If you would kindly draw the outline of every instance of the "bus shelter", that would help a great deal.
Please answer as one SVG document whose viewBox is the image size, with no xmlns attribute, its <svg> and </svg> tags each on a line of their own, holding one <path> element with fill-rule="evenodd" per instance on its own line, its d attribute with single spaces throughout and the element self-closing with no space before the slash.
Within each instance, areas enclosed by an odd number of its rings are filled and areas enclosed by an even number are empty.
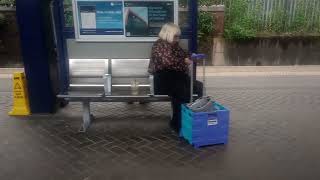
<svg viewBox="0 0 320 180">
<path fill-rule="evenodd" d="M 169 22 L 179 25 L 182 29 L 181 46 L 190 52 L 197 52 L 197 13 L 198 9 L 196 0 L 31 0 L 27 1 L 17 0 L 17 16 L 20 32 L 23 59 L 28 85 L 30 104 L 32 113 L 54 113 L 58 106 L 70 101 L 78 101 L 83 103 L 84 111 L 82 127 L 85 131 L 91 122 L 90 103 L 100 101 L 106 102 L 131 101 L 147 102 L 154 101 L 167 101 L 169 97 L 154 96 L 152 91 L 153 85 L 152 77 L 147 73 L 147 68 L 153 43 L 155 42 L 162 25 Z"/>
</svg>

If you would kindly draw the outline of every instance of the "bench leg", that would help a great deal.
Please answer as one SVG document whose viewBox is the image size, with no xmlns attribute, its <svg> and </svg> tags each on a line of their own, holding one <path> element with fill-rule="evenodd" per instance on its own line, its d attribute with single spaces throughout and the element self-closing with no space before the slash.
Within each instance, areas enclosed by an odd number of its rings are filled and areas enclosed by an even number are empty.
<svg viewBox="0 0 320 180">
<path fill-rule="evenodd" d="M 86 101 L 82 103 L 83 105 L 83 122 L 82 126 L 79 131 L 80 132 L 86 132 L 91 123 L 92 117 L 93 117 L 91 113 L 90 112 L 90 102 Z"/>
</svg>

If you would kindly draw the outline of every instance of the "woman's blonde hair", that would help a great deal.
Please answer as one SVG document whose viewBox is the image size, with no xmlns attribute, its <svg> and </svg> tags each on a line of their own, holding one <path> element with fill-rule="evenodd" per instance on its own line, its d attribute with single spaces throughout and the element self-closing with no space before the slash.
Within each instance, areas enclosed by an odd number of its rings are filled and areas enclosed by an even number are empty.
<svg viewBox="0 0 320 180">
<path fill-rule="evenodd" d="M 180 36 L 181 35 L 181 31 L 178 25 L 172 23 L 168 23 L 164 25 L 163 25 L 161 30 L 159 34 L 159 38 L 168 42 L 171 43 L 174 41 L 174 37 L 176 36 Z"/>
</svg>

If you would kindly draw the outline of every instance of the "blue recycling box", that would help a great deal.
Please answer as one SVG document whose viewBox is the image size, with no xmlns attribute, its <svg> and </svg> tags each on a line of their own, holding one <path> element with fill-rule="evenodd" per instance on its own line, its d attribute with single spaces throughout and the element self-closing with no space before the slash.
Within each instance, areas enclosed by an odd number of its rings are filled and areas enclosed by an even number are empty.
<svg viewBox="0 0 320 180">
<path fill-rule="evenodd" d="M 196 148 L 203 146 L 219 144 L 226 144 L 228 141 L 229 128 L 230 112 L 227 108 L 215 102 L 211 105 L 213 105 L 215 110 L 212 112 L 194 112 L 185 105 L 186 104 L 182 105 L 182 125 L 180 135 Z"/>
</svg>

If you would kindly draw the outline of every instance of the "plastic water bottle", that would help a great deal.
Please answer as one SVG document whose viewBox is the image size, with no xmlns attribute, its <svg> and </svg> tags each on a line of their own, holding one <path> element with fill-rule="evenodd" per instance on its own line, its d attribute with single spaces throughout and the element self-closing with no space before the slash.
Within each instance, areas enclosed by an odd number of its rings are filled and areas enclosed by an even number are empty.
<svg viewBox="0 0 320 180">
<path fill-rule="evenodd" d="M 135 80 L 131 82 L 131 91 L 132 95 L 136 96 L 137 95 L 139 94 L 139 83 L 140 82 L 136 81 L 136 78 Z"/>
</svg>

